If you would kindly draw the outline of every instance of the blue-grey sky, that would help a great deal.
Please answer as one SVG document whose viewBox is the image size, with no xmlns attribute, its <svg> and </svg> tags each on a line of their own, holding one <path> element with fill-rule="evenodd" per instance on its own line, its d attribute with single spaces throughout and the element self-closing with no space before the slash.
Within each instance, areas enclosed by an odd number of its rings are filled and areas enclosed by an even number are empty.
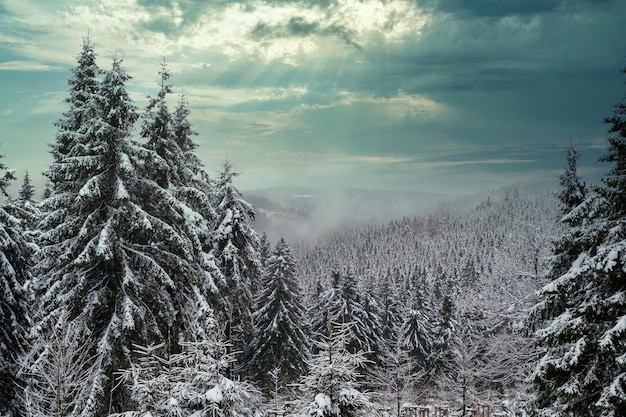
<svg viewBox="0 0 626 417">
<path fill-rule="evenodd" d="M 591 176 L 606 169 L 595 160 L 605 151 L 607 126 L 601 121 L 624 96 L 624 78 L 618 71 L 626 65 L 626 2 L 619 0 L 216 0 L 0 0 L 0 150 L 6 163 L 21 177 L 26 169 L 40 186 L 43 172 L 51 161 L 47 144 L 54 142 L 54 123 L 66 109 L 67 81 L 84 37 L 89 31 L 96 46 L 99 67 L 109 69 L 113 56 L 123 56 L 125 67 L 134 78 L 128 87 L 139 106 L 145 106 L 145 94 L 156 94 L 159 64 L 165 58 L 177 93 L 184 87 L 199 145 L 198 154 L 213 177 L 224 159 L 229 158 L 241 174 L 237 183 L 242 190 L 281 186 L 313 186 L 465 193 L 557 177 L 563 171 L 565 150 L 571 140 L 582 155 L 580 172 Z M 172 108 L 179 98 L 172 96 Z"/>
</svg>

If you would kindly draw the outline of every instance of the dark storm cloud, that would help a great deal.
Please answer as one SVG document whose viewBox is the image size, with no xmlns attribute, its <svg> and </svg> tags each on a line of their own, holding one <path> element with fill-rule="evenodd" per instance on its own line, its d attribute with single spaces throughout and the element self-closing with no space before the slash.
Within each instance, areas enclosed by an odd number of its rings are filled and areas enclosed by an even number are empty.
<svg viewBox="0 0 626 417">
<path fill-rule="evenodd" d="M 148 22 L 144 22 L 141 28 L 154 32 L 162 33 L 169 36 L 177 36 L 197 23 L 200 17 L 204 15 L 219 12 L 229 6 L 236 4 L 240 4 L 245 12 L 254 13 L 255 9 L 255 2 L 251 0 L 137 0 L 137 4 L 145 10 L 149 12 L 154 12 L 160 9 L 166 11 L 180 10 L 182 14 L 182 21 L 176 24 L 172 22 L 168 22 L 168 17 L 156 17 Z M 287 4 L 291 4 L 300 6 L 304 8 L 310 8 L 315 7 L 326 8 L 332 4 L 336 3 L 336 0 L 266 0 L 265 3 L 278 5 Z M 304 26 L 300 26 L 300 22 L 294 21 L 289 24 L 294 34 L 302 30 L 306 30 L 306 22 L 304 22 Z"/>
<path fill-rule="evenodd" d="M 354 32 L 342 25 L 335 23 L 326 27 L 322 26 L 321 21 L 308 21 L 304 18 L 300 16 L 293 16 L 284 24 L 279 24 L 271 25 L 264 22 L 259 22 L 251 31 L 249 35 L 251 39 L 259 41 L 293 37 L 303 37 L 316 36 L 337 38 L 347 45 L 354 47 L 360 50 L 361 46 L 354 40 Z"/>
<path fill-rule="evenodd" d="M 508 16 L 527 16 L 549 12 L 562 11 L 568 9 L 576 9 L 590 5 L 601 5 L 610 2 L 614 0 L 434 0 L 426 3 L 438 11 L 455 14 L 461 17 L 494 17 L 496 18 Z"/>
<path fill-rule="evenodd" d="M 154 12 L 159 10 L 172 11 L 178 8 L 182 11 L 182 23 L 176 25 L 171 21 L 170 16 L 166 17 L 157 17 L 143 24 L 142 28 L 154 32 L 163 33 L 167 35 L 177 35 L 179 31 L 184 30 L 197 22 L 199 17 L 217 4 L 223 3 L 222 2 L 187 0 L 137 0 L 137 4 L 149 12 Z"/>
</svg>

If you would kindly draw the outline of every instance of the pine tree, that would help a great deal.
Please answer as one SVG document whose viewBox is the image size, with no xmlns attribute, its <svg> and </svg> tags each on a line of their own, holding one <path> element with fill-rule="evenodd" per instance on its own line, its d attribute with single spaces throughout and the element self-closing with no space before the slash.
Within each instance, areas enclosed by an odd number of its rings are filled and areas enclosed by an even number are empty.
<svg viewBox="0 0 626 417">
<path fill-rule="evenodd" d="M 560 181 L 560 192 L 556 195 L 559 201 L 562 214 L 566 215 L 568 214 L 585 200 L 587 195 L 587 187 L 577 173 L 577 163 L 579 156 L 579 154 L 571 144 L 567 151 L 567 167 L 563 174 L 559 177 Z"/>
<path fill-rule="evenodd" d="M 268 393 L 272 384 L 270 374 L 273 369 L 278 369 L 279 386 L 283 387 L 299 378 L 306 370 L 305 361 L 308 355 L 307 340 L 302 328 L 302 319 L 304 315 L 301 292 L 298 286 L 294 261 L 287 243 L 282 237 L 277 243 L 272 255 L 267 262 L 261 284 L 261 289 L 255 301 L 255 310 L 253 316 L 255 335 L 250 344 L 250 350 L 252 357 L 252 366 L 256 380 Z"/>
<path fill-rule="evenodd" d="M 312 322 L 312 330 L 314 335 L 321 336 L 325 334 L 328 317 L 333 321 L 339 323 L 352 323 L 349 329 L 349 336 L 345 341 L 347 350 L 354 353 L 360 350 L 367 352 L 368 359 L 374 362 L 378 362 L 382 346 L 382 328 L 378 308 L 365 308 L 368 303 L 375 304 L 376 302 L 368 295 L 358 289 L 356 276 L 350 269 L 344 274 L 334 271 L 332 287 L 322 293 L 318 305 L 314 307 L 315 316 Z"/>
<path fill-rule="evenodd" d="M 198 263 L 199 270 L 204 276 L 201 285 L 205 297 L 217 302 L 217 290 L 216 281 L 221 281 L 221 273 L 210 250 L 210 239 L 216 216 L 213 206 L 213 190 L 207 174 L 202 170 L 202 164 L 194 152 L 197 147 L 192 138 L 196 133 L 187 119 L 190 113 L 183 96 L 174 114 L 170 112 L 167 103 L 167 96 L 172 93 L 172 85 L 168 83 L 171 74 L 164 61 L 160 70 L 159 92 L 156 97 L 148 97 L 148 105 L 141 117 L 142 121 L 141 136 L 146 139 L 145 148 L 149 150 L 142 166 L 142 175 L 155 180 L 160 187 L 167 190 L 188 215 L 178 226 L 190 240 L 193 247 L 194 261 Z"/>
<path fill-rule="evenodd" d="M 400 330 L 402 348 L 406 350 L 411 358 L 411 368 L 413 373 L 421 372 L 425 374 L 431 372 L 433 367 L 434 330 L 429 319 L 419 307 L 415 306 L 415 308 L 408 309 L 405 315 L 405 319 Z"/>
<path fill-rule="evenodd" d="M 611 126 L 608 153 L 600 159 L 613 165 L 593 194 L 572 209 L 564 219 L 572 229 L 565 232 L 574 237 L 572 246 L 566 251 L 559 244 L 550 277 L 552 281 L 542 289 L 540 302 L 535 308 L 534 315 L 547 319 L 536 333 L 544 353 L 534 370 L 533 381 L 537 394 L 535 401 L 536 415 L 571 416 L 592 416 L 613 417 L 626 415 L 626 281 L 624 275 L 626 258 L 626 102 L 616 105 L 615 115 L 604 120 Z"/>
<path fill-rule="evenodd" d="M 164 343 L 175 351 L 179 336 L 190 332 L 181 316 L 188 295 L 208 284 L 212 278 L 197 263 L 201 247 L 192 223 L 201 217 L 146 175 L 157 158 L 155 152 L 129 140 L 138 113 L 124 86 L 130 78 L 116 58 L 89 103 L 94 108 L 84 111 L 95 116 L 83 122 L 77 135 L 69 135 L 67 129 L 59 133 L 58 146 L 53 147 L 56 157 L 47 174 L 55 186 L 53 195 L 45 202 L 46 212 L 33 285 L 37 302 L 33 311 L 37 312 L 36 324 L 33 328 L 30 373 L 38 372 L 37 352 L 46 351 L 44 340 L 61 316 L 68 312 L 70 322 L 79 314 L 85 315 L 82 345 L 93 341 L 89 354 L 95 365 L 85 385 L 89 394 L 84 407 L 68 411 L 85 415 L 104 415 L 125 410 L 131 406 L 134 393 L 121 386 L 115 389 L 115 371 L 129 367 L 137 360 L 132 345 L 157 345 Z M 80 140 L 69 144 L 66 154 L 56 151 L 68 135 Z"/>
<path fill-rule="evenodd" d="M 97 55 L 94 50 L 94 46 L 89 36 L 83 38 L 82 49 L 77 58 L 78 65 L 72 69 L 73 76 L 68 81 L 69 89 L 69 97 L 65 99 L 69 106 L 68 111 L 64 113 L 62 118 L 55 123 L 58 130 L 55 143 L 51 145 L 51 152 L 54 162 L 59 163 L 69 157 L 79 156 L 73 154 L 76 144 L 84 142 L 85 131 L 84 126 L 96 116 L 94 101 L 99 82 L 98 77 L 103 72 L 96 63 Z M 57 179 L 53 174 L 49 178 L 54 189 L 56 187 Z M 63 181 L 64 177 L 57 180 Z"/>
<path fill-rule="evenodd" d="M 40 213 L 39 204 L 33 201 L 34 191 L 34 187 L 32 184 L 27 170 L 26 172 L 22 184 L 18 192 L 18 198 L 12 206 L 12 214 L 21 219 L 26 238 L 30 241 L 36 239 L 32 236 L 37 233 L 33 230 L 40 219 Z"/>
<path fill-rule="evenodd" d="M 389 274 L 385 274 L 379 281 L 379 287 L 377 297 L 379 304 L 381 307 L 381 314 L 382 336 L 383 340 L 390 341 L 397 335 L 398 329 L 402 322 L 402 319 L 400 311 L 400 298 L 390 278 Z"/>
<path fill-rule="evenodd" d="M 224 279 L 218 285 L 222 302 L 217 313 L 218 320 L 226 325 L 226 338 L 233 346 L 234 352 L 240 352 L 241 358 L 248 354 L 245 350 L 251 338 L 253 326 L 252 319 L 252 299 L 257 280 L 260 273 L 261 262 L 259 254 L 259 239 L 251 224 L 255 216 L 254 208 L 246 201 L 233 183 L 233 178 L 239 174 L 233 172 L 231 163 L 226 160 L 216 182 L 216 205 L 217 221 L 210 240 L 213 246 L 211 254 L 215 257 Z"/>
<path fill-rule="evenodd" d="M 454 356 L 452 343 L 456 334 L 458 325 L 456 318 L 456 308 L 453 300 L 451 294 L 446 293 L 442 296 L 441 305 L 434 329 L 433 354 L 433 365 L 437 368 L 436 371 L 440 371 L 444 364 L 452 361 Z"/>
<path fill-rule="evenodd" d="M 42 192 L 42 196 L 41 196 L 44 200 L 48 198 L 52 195 L 52 187 L 50 182 L 48 181 L 46 181 L 44 188 L 44 189 Z"/>
<path fill-rule="evenodd" d="M 333 323 L 328 319 L 328 332 L 321 340 L 316 342 L 318 352 L 308 361 L 309 373 L 303 378 L 301 386 L 307 399 L 302 401 L 308 415 L 312 417 L 353 417 L 366 415 L 372 408 L 369 398 L 359 390 L 362 377 L 358 369 L 363 369 L 367 360 L 363 351 L 349 352 L 346 348 L 346 342 L 349 337 L 351 323 Z"/>
<path fill-rule="evenodd" d="M 194 152 L 198 146 L 193 140 L 193 136 L 198 135 L 188 120 L 190 113 L 185 100 L 185 96 L 181 94 L 179 103 L 170 120 L 170 131 L 172 138 L 178 149 L 174 149 L 172 153 L 176 154 L 180 151 L 182 158 L 178 157 L 181 183 L 176 186 L 174 190 L 176 196 L 202 215 L 208 223 L 208 227 L 216 221 L 216 214 L 212 202 L 214 190 L 208 175 L 203 169 L 201 162 Z"/>
<path fill-rule="evenodd" d="M 19 190 L 19 199 L 25 202 L 32 202 L 32 199 L 35 193 L 34 188 L 30 180 L 30 176 L 26 170 L 24 177 L 23 182 Z"/>
<path fill-rule="evenodd" d="M 180 342 L 181 350 L 178 354 L 170 352 L 163 343 L 156 346 L 135 346 L 135 350 L 139 353 L 139 360 L 128 368 L 119 373 L 119 383 L 125 385 L 133 394 L 133 410 L 115 415 L 129 417 L 158 416 L 197 417 L 234 417 L 251 414 L 249 407 L 256 394 L 254 389 L 247 383 L 229 379 L 224 375 L 235 359 L 223 337 L 218 325 L 213 316 L 213 311 L 206 302 L 204 296 L 197 292 L 197 298 L 190 301 L 185 316 L 193 330 L 190 334 L 196 334 L 194 339 Z"/>
<path fill-rule="evenodd" d="M 12 203 L 4 203 L 0 208 L 0 415 L 15 412 L 17 406 L 16 401 L 18 382 L 17 376 L 18 364 L 18 356 L 21 350 L 21 342 L 25 335 L 25 330 L 28 326 L 26 296 L 24 285 L 28 278 L 29 259 L 32 251 L 23 236 L 23 231 L 19 220 L 11 214 Z M 7 188 L 15 178 L 13 172 L 8 170 L 4 164 L 0 162 L 0 171 L 5 171 L 0 180 L 0 193 L 8 199 Z"/>
</svg>

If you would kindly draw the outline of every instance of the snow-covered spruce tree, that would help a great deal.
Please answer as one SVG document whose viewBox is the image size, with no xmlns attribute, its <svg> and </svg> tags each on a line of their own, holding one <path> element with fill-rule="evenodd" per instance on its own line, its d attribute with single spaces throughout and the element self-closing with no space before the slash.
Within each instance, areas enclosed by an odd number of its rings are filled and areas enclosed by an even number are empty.
<svg viewBox="0 0 626 417">
<path fill-rule="evenodd" d="M 433 364 L 436 368 L 435 372 L 438 372 L 444 363 L 448 363 L 453 360 L 452 343 L 458 328 L 458 323 L 456 317 L 456 307 L 451 294 L 447 292 L 442 297 L 438 316 L 435 321 L 433 347 Z"/>
<path fill-rule="evenodd" d="M 136 351 L 140 353 L 140 360 L 121 372 L 119 376 L 120 383 L 126 385 L 136 400 L 134 410 L 114 415 L 129 417 L 158 416 L 231 417 L 252 415 L 249 403 L 256 393 L 254 389 L 246 383 L 232 380 L 224 375 L 234 359 L 233 354 L 228 352 L 228 345 L 223 338 L 219 327 L 213 316 L 213 311 L 202 294 L 197 291 L 195 300 L 191 300 L 184 316 L 194 331 L 189 334 L 196 334 L 194 339 L 180 342 L 182 352 L 176 353 L 169 352 L 164 344 L 146 347 L 136 346 Z"/>
<path fill-rule="evenodd" d="M 157 181 L 162 187 L 170 189 L 177 197 L 191 206 L 209 221 L 213 221 L 215 216 L 210 200 L 211 194 L 211 188 L 207 174 L 202 169 L 202 164 L 194 152 L 197 148 L 197 144 L 193 140 L 193 136 L 197 135 L 188 120 L 190 113 L 183 94 L 175 111 L 171 113 L 167 105 L 167 96 L 172 93 L 172 85 L 167 83 L 172 74 L 167 69 L 164 61 L 158 74 L 161 78 L 159 82 L 160 89 L 156 97 L 148 97 L 148 105 L 142 117 L 143 121 L 142 125 L 141 136 L 147 140 L 146 147 L 154 151 L 159 158 L 154 161 L 152 168 Z"/>
<path fill-rule="evenodd" d="M 205 296 L 217 303 L 217 288 L 214 282 L 221 280 L 220 272 L 210 251 L 210 235 L 216 216 L 212 203 L 212 190 L 208 176 L 202 169 L 202 164 L 194 153 L 197 147 L 192 138 L 196 133 L 187 119 L 190 114 L 183 96 L 174 114 L 169 111 L 166 100 L 172 89 L 172 85 L 167 83 L 171 75 L 163 61 L 160 71 L 159 91 L 156 97 L 148 97 L 148 105 L 142 116 L 141 136 L 146 140 L 145 147 L 149 150 L 141 167 L 142 175 L 153 179 L 171 194 L 173 198 L 179 201 L 180 207 L 187 207 L 190 215 L 185 217 L 185 221 L 177 225 L 190 240 L 193 246 L 194 259 L 204 276 L 200 286 Z"/>
<path fill-rule="evenodd" d="M 360 350 L 367 352 L 368 359 L 373 363 L 379 362 L 382 343 L 382 327 L 377 308 L 366 308 L 367 304 L 376 304 L 376 302 L 369 294 L 365 294 L 359 290 L 356 276 L 350 268 L 344 275 L 333 271 L 333 285 L 320 295 L 318 305 L 314 307 L 316 312 L 312 322 L 312 332 L 319 337 L 326 334 L 326 323 L 329 316 L 332 321 L 338 323 L 352 323 L 348 330 L 349 335 L 345 342 L 347 351 L 355 353 Z"/>
<path fill-rule="evenodd" d="M 18 392 L 17 370 L 18 366 L 18 356 L 21 350 L 21 345 L 28 323 L 27 319 L 26 296 L 24 285 L 28 278 L 29 261 L 31 253 L 31 248 L 24 237 L 22 227 L 19 220 L 11 214 L 11 203 L 4 203 L 0 208 L 0 415 L 10 415 L 16 411 L 16 396 Z M 8 171 L 6 166 L 0 162 L 0 171 L 5 171 L 0 180 L 0 192 L 4 198 L 8 198 L 7 189 L 14 176 L 12 171 Z"/>
<path fill-rule="evenodd" d="M 40 219 L 40 211 L 38 202 L 34 201 L 33 198 L 35 193 L 34 186 L 32 185 L 28 171 L 26 171 L 22 183 L 18 192 L 18 197 L 12 206 L 12 213 L 22 221 L 27 239 L 31 241 L 35 240 L 33 236 L 36 232 L 33 230 Z"/>
<path fill-rule="evenodd" d="M 57 128 L 56 141 L 51 146 L 51 152 L 54 162 L 60 162 L 67 157 L 71 157 L 77 143 L 81 141 L 81 135 L 80 131 L 83 125 L 95 116 L 94 95 L 98 87 L 98 77 L 102 72 L 96 62 L 96 53 L 90 37 L 86 36 L 83 40 L 81 53 L 77 56 L 77 66 L 71 70 L 73 75 L 67 82 L 70 87 L 69 95 L 65 100 L 69 108 L 55 124 Z M 49 177 L 53 188 L 57 185 L 54 177 Z"/>
<path fill-rule="evenodd" d="M 382 328 L 381 335 L 383 340 L 389 343 L 394 340 L 402 323 L 401 304 L 398 288 L 395 288 L 389 274 L 385 274 L 378 281 L 377 299 L 381 309 L 380 319 Z"/>
<path fill-rule="evenodd" d="M 217 215 L 217 221 L 211 237 L 212 247 L 211 254 L 215 257 L 224 280 L 218 283 L 219 291 L 222 302 L 216 313 L 219 323 L 225 323 L 225 335 L 240 359 L 250 354 L 245 350 L 251 339 L 253 330 L 252 315 L 252 299 L 261 268 L 259 249 L 260 244 L 259 239 L 251 224 L 255 216 L 254 208 L 245 199 L 233 183 L 233 178 L 239 174 L 233 171 L 230 161 L 225 161 L 222 170 L 219 174 L 215 186 L 215 208 Z M 250 369 L 242 369 L 238 372 L 248 373 Z"/>
<path fill-rule="evenodd" d="M 317 351 L 308 362 L 309 373 L 302 379 L 301 387 L 305 395 L 305 399 L 301 400 L 301 406 L 310 417 L 354 417 L 368 415 L 372 410 L 372 405 L 366 395 L 359 390 L 362 377 L 358 370 L 364 367 L 367 360 L 363 351 L 349 352 L 346 348 L 346 342 L 350 337 L 350 329 L 351 323 L 332 323 L 329 317 L 327 334 L 321 340 L 316 342 Z"/>
<path fill-rule="evenodd" d="M 434 330 L 430 320 L 418 306 L 405 310 L 404 321 L 400 330 L 402 348 L 407 351 L 411 359 L 411 369 L 413 373 L 422 373 L 424 376 L 432 372 L 434 366 L 433 362 Z"/>
<path fill-rule="evenodd" d="M 590 416 L 613 417 L 626 415 L 626 155 L 626 103 L 618 103 L 613 116 L 604 120 L 611 126 L 608 153 L 600 159 L 613 165 L 593 194 L 566 214 L 565 221 L 572 227 L 567 232 L 572 245 L 566 252 L 558 245 L 551 276 L 552 281 L 541 290 L 541 299 L 533 314 L 547 319 L 536 333 L 543 352 L 531 378 L 537 393 L 533 413 L 540 416 Z"/>
<path fill-rule="evenodd" d="M 560 190 L 557 194 L 557 198 L 559 202 L 562 215 L 568 215 L 571 211 L 585 200 L 587 195 L 587 188 L 583 180 L 577 175 L 577 163 L 579 156 L 579 154 L 571 144 L 567 151 L 567 158 L 566 156 L 567 167 L 563 174 L 559 177 L 560 183 Z"/>
<path fill-rule="evenodd" d="M 269 259 L 272 254 L 271 244 L 268 237 L 266 232 L 263 232 L 259 242 L 259 254 L 261 266 L 261 271 L 262 269 L 261 275 L 265 274 L 265 268 Z"/>
<path fill-rule="evenodd" d="M 267 261 L 261 281 L 261 287 L 255 301 L 253 320 L 255 333 L 250 345 L 250 350 L 254 379 L 268 394 L 273 386 L 271 371 L 277 368 L 279 385 L 283 388 L 288 384 L 294 382 L 305 373 L 308 354 L 308 341 L 302 328 L 304 313 L 301 292 L 297 280 L 295 263 L 285 239 L 281 238 L 277 243 L 271 257 Z"/>
<path fill-rule="evenodd" d="M 23 180 L 22 184 L 18 192 L 19 198 L 21 201 L 28 202 L 32 202 L 35 192 L 34 187 L 32 184 L 28 171 L 26 171 Z"/>
<path fill-rule="evenodd" d="M 186 332 L 186 322 L 179 317 L 183 309 L 182 297 L 192 292 L 192 285 L 201 285 L 207 277 L 196 261 L 199 250 L 191 223 L 199 216 L 144 174 L 155 157 L 154 152 L 130 141 L 133 124 L 138 117 L 135 106 L 126 91 L 125 84 L 130 78 L 118 60 L 114 60 L 112 67 L 106 74 L 97 92 L 90 100 L 92 118 L 84 121 L 71 137 L 77 138 L 66 154 L 55 152 L 55 161 L 46 173 L 55 186 L 53 195 L 45 201 L 46 215 L 42 223 L 41 249 L 38 255 L 34 281 L 36 322 L 32 329 L 33 350 L 41 352 L 46 347 L 37 340 L 42 340 L 63 314 L 69 310 L 71 321 L 79 314 L 85 314 L 85 336 L 92 340 L 94 347 L 90 354 L 96 364 L 86 384 L 88 395 L 84 408 L 68 410 L 68 415 L 105 415 L 126 410 L 133 406 L 132 394 L 122 386 L 114 390 L 116 370 L 128 368 L 136 359 L 131 346 L 177 342 L 178 335 Z M 30 353 L 35 359 L 27 372 L 37 373 L 36 353 Z"/>
</svg>

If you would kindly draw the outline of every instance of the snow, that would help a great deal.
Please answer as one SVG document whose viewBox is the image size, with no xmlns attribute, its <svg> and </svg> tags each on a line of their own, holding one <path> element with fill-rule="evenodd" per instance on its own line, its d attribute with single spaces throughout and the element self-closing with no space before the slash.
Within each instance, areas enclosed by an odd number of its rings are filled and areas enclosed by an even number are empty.
<svg viewBox="0 0 626 417">
<path fill-rule="evenodd" d="M 619 337 L 626 329 L 626 314 L 617 321 L 616 325 L 605 333 L 600 340 L 600 347 L 604 349 L 609 348 L 613 348 L 613 341 L 615 337 Z"/>
<path fill-rule="evenodd" d="M 611 271 L 616 264 L 617 264 L 616 260 L 617 260 L 619 256 L 619 252 L 617 249 L 613 248 L 609 253 L 606 258 L 606 264 L 603 271 L 607 272 Z"/>
<path fill-rule="evenodd" d="M 212 388 L 206 392 L 205 397 L 207 401 L 215 403 L 219 403 L 222 402 L 223 398 L 223 393 L 221 388 L 220 385 L 217 385 Z"/>
<path fill-rule="evenodd" d="M 324 410 L 329 410 L 332 404 L 331 400 L 329 396 L 323 393 L 318 393 L 315 397 L 314 401 L 318 409 L 318 415 L 323 415 Z"/>
</svg>

